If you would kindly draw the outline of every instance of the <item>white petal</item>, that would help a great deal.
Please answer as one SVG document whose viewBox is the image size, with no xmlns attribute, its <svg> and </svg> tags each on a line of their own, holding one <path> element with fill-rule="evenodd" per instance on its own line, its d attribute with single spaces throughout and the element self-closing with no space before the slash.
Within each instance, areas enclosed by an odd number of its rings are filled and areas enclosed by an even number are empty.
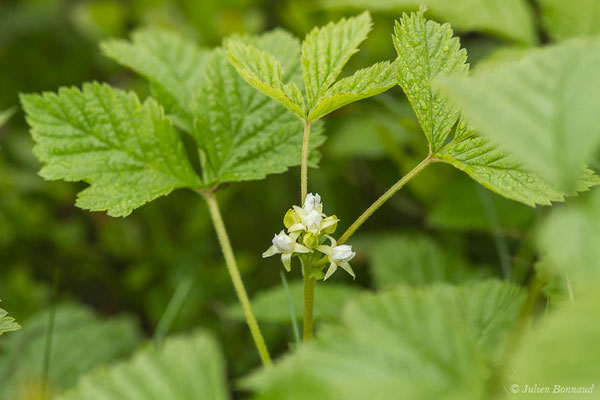
<svg viewBox="0 0 600 400">
<path fill-rule="evenodd" d="M 337 245 L 337 241 L 330 235 L 324 235 L 330 240 L 331 244 L 331 247 L 336 247 Z"/>
<path fill-rule="evenodd" d="M 305 218 L 308 213 L 302 208 L 297 206 L 292 206 L 293 210 L 301 217 L 299 218 Z"/>
<path fill-rule="evenodd" d="M 305 229 L 305 227 L 302 223 L 298 223 L 293 225 L 288 228 L 289 232 L 291 232 L 300 231 Z"/>
<path fill-rule="evenodd" d="M 337 246 L 332 249 L 332 256 L 333 260 L 331 261 L 340 262 L 345 261 L 347 262 L 354 258 L 355 254 L 357 253 L 353 252 L 351 246 L 347 245 L 343 245 Z"/>
<path fill-rule="evenodd" d="M 297 239 L 301 233 L 302 232 L 296 231 L 295 232 L 291 232 L 289 235 L 290 239 L 291 238 L 295 243 Z"/>
<path fill-rule="evenodd" d="M 328 256 L 331 254 L 331 247 L 326 245 L 320 245 L 316 247 L 317 250 L 324 254 Z"/>
<path fill-rule="evenodd" d="M 267 249 L 262 255 L 263 258 L 269 257 L 275 254 L 278 254 L 279 252 L 279 251 L 275 245 L 273 245 Z"/>
<path fill-rule="evenodd" d="M 293 252 L 298 253 L 309 253 L 312 251 L 306 247 L 305 246 L 300 244 L 296 244 L 294 247 Z"/>
<path fill-rule="evenodd" d="M 328 227 L 333 225 L 340 221 L 337 219 L 333 218 L 328 220 L 326 219 L 328 218 L 324 219 L 321 225 L 321 229 L 323 230 Z"/>
<path fill-rule="evenodd" d="M 355 279 L 355 274 L 348 262 L 342 262 L 338 265 L 347 272 Z"/>
<path fill-rule="evenodd" d="M 279 234 L 275 235 L 272 242 L 278 249 L 279 251 L 283 253 L 287 252 L 291 252 L 294 241 L 282 230 Z"/>
<path fill-rule="evenodd" d="M 290 253 L 286 253 L 288 254 L 282 254 L 281 259 L 282 262 L 286 270 L 286 271 L 290 272 L 291 270 L 291 258 L 292 254 Z"/>
<path fill-rule="evenodd" d="M 337 269 L 337 265 L 333 263 L 331 263 L 326 274 L 324 278 L 324 280 L 327 280 Z"/>
<path fill-rule="evenodd" d="M 321 229 L 322 218 L 321 214 L 317 211 L 316 210 L 312 210 L 307 216 L 304 221 L 307 230 L 313 233 L 318 233 Z"/>
</svg>

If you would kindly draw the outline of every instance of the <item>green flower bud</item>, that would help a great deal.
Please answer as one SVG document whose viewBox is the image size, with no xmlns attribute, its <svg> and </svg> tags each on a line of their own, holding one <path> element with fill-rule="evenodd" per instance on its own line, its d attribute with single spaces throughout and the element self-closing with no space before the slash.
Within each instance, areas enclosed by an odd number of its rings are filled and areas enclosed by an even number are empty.
<svg viewBox="0 0 600 400">
<path fill-rule="evenodd" d="M 311 233 L 306 233 L 303 238 L 303 241 L 304 245 L 310 249 L 313 249 L 319 245 L 319 239 L 318 235 Z"/>
<path fill-rule="evenodd" d="M 300 216 L 292 209 L 289 209 L 286 213 L 284 217 L 283 222 L 286 228 L 289 228 L 294 225 L 301 222 Z"/>
<path fill-rule="evenodd" d="M 339 219 L 334 215 L 327 217 L 323 220 L 321 225 L 322 227 L 322 232 L 326 233 L 327 234 L 333 234 L 337 228 L 337 226 Z"/>
</svg>

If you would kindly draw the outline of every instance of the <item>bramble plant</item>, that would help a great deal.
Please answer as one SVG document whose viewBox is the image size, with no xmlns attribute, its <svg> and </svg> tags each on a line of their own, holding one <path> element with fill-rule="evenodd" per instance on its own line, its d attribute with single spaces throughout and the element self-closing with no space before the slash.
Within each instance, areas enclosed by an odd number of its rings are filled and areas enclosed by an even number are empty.
<svg viewBox="0 0 600 400">
<path fill-rule="evenodd" d="M 393 290 L 362 296 L 344 310 L 340 323 L 323 326 L 315 337 L 274 366 L 240 273 L 216 196 L 228 183 L 258 180 L 300 165 L 300 201 L 283 213 L 283 230 L 275 226 L 271 247 L 256 250 L 255 257 L 278 257 L 287 272 L 295 273 L 298 261 L 302 275 L 304 341 L 313 338 L 317 281 L 326 294 L 335 290 L 328 280 L 339 268 L 356 278 L 350 263 L 357 253 L 347 241 L 393 195 L 432 164 L 447 163 L 499 195 L 529 206 L 550 205 L 600 184 L 600 178 L 589 168 L 600 144 L 600 125 L 596 116 L 600 89 L 600 41 L 591 39 L 574 40 L 525 54 L 522 61 L 470 73 L 466 51 L 449 25 L 425 19 L 423 7 L 419 12 L 404 14 L 395 24 L 392 40 L 398 58 L 373 64 L 340 79 L 343 70 L 371 30 L 372 22 L 368 12 L 311 30 L 302 42 L 280 28 L 258 36 L 236 35 L 226 39 L 221 47 L 207 50 L 174 34 L 154 29 L 137 30 L 129 40 L 113 39 L 101 42 L 104 55 L 141 75 L 150 82 L 151 96 L 142 101 L 137 94 L 95 82 L 44 93 L 20 95 L 35 144 L 34 153 L 43 164 L 40 175 L 47 180 L 82 181 L 90 185 L 77 195 L 76 206 L 92 211 L 105 211 L 112 217 L 127 217 L 134 209 L 182 187 L 198 193 L 206 202 L 229 274 L 258 352 L 265 368 L 242 381 L 242 387 L 257 392 L 259 398 L 386 399 L 394 392 L 410 399 L 456 398 L 475 399 L 505 396 L 501 389 L 510 383 L 527 384 L 561 378 L 559 361 L 548 360 L 548 374 L 532 362 L 564 339 L 584 358 L 583 344 L 595 345 L 599 325 L 586 326 L 586 316 L 597 311 L 598 297 L 586 280 L 585 264 L 594 263 L 594 245 L 583 232 L 575 245 L 585 246 L 587 257 L 559 245 L 563 225 L 592 232 L 598 226 L 586 216 L 600 214 L 592 198 L 586 212 L 566 207 L 555 213 L 541 228 L 539 243 L 544 255 L 527 290 L 505 280 L 481 280 L 454 286 L 442 284 L 414 288 L 404 285 Z M 317 167 L 326 130 L 321 118 L 347 105 L 382 93 L 398 85 L 405 93 L 427 142 L 421 161 L 370 205 L 339 237 L 334 235 L 341 222 L 318 193 L 309 193 L 308 166 Z M 91 375 L 60 399 L 123 398 L 166 399 L 228 399 L 222 358 L 212 336 L 202 333 L 168 340 L 161 348 L 141 350 L 132 360 Z M 560 309 L 531 331 L 526 330 L 545 285 L 571 277 L 560 289 L 582 295 L 573 314 Z M 570 358 L 573 375 L 564 377 L 563 385 L 591 386 L 597 369 L 586 371 Z M 20 327 L 0 309 L 0 334 Z M 581 343 L 569 336 L 565 322 L 582 331 Z M 574 131 L 590 133 L 579 140 L 566 139 Z M 414 252 L 430 245 L 416 240 Z"/>
</svg>

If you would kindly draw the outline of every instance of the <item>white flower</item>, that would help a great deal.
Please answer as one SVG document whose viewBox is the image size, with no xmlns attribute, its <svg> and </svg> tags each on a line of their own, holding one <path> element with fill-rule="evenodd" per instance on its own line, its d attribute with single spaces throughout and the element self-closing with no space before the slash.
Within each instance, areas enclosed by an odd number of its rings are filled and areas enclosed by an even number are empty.
<svg viewBox="0 0 600 400">
<path fill-rule="evenodd" d="M 303 245 L 296 242 L 296 241 L 300 233 L 293 233 L 288 235 L 282 230 L 279 234 L 275 235 L 272 241 L 273 245 L 262 254 L 263 258 L 269 257 L 276 254 L 281 254 L 281 259 L 285 269 L 289 272 L 291 269 L 291 258 L 293 253 L 310 253 L 309 249 Z"/>
<path fill-rule="evenodd" d="M 320 233 L 323 218 L 323 214 L 314 209 L 307 214 L 305 218 L 302 218 L 303 223 L 306 231 L 316 234 Z"/>
<path fill-rule="evenodd" d="M 296 223 L 288 227 L 289 232 L 306 231 L 317 235 L 327 228 L 334 226 L 339 220 L 334 216 L 327 217 L 322 211 L 323 207 L 320 195 L 310 193 L 307 196 L 303 207 L 293 206 L 293 210 L 301 221 Z"/>
<path fill-rule="evenodd" d="M 311 211 L 315 210 L 319 213 L 322 213 L 323 206 L 321 202 L 321 196 L 318 194 L 312 195 L 314 194 L 310 193 L 306 196 L 304 203 L 303 208 L 306 212 L 306 213 L 310 213 Z"/>
<path fill-rule="evenodd" d="M 330 265 L 324 278 L 324 280 L 328 279 L 337 269 L 338 265 L 347 272 L 355 279 L 355 275 L 348 262 L 353 259 L 356 254 L 349 245 L 340 245 L 338 246 L 336 241 L 332 236 L 327 235 L 331 242 L 331 246 L 323 245 L 318 246 L 317 250 L 327 255 L 330 261 Z"/>
<path fill-rule="evenodd" d="M 337 246 L 332 249 L 332 256 L 333 260 L 337 263 L 348 262 L 353 259 L 356 254 L 357 253 L 353 252 L 351 246 L 345 244 Z"/>
</svg>

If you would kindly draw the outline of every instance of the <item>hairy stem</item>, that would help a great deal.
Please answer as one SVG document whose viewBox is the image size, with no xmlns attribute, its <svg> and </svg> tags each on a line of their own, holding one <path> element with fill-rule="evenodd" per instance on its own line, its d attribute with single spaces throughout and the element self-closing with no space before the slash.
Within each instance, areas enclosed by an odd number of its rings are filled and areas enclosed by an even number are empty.
<svg viewBox="0 0 600 400">
<path fill-rule="evenodd" d="M 310 262 L 306 260 L 302 260 L 304 291 L 304 304 L 303 327 L 304 340 L 308 340 L 312 338 L 313 334 L 314 316 L 313 317 L 314 302 L 315 278 L 311 277 L 311 266 Z"/>
<path fill-rule="evenodd" d="M 264 339 L 262 335 L 257 321 L 252 311 L 250 302 L 241 277 L 233 252 L 227 232 L 214 193 L 203 193 L 208 205 L 211 216 L 228 270 L 241 305 L 252 336 L 264 366 L 271 366 L 272 364 Z"/>
<path fill-rule="evenodd" d="M 338 241 L 338 244 L 343 244 L 366 220 L 380 207 L 409 181 L 417 175 L 428 165 L 436 161 L 435 157 L 431 155 L 422 161 L 389 189 L 385 193 L 363 212 L 363 213 L 343 234 Z"/>
<path fill-rule="evenodd" d="M 304 121 L 304 131 L 302 151 L 301 174 L 301 201 L 300 205 L 302 206 L 307 195 L 308 177 L 308 163 L 309 147 L 311 122 Z"/>
</svg>

